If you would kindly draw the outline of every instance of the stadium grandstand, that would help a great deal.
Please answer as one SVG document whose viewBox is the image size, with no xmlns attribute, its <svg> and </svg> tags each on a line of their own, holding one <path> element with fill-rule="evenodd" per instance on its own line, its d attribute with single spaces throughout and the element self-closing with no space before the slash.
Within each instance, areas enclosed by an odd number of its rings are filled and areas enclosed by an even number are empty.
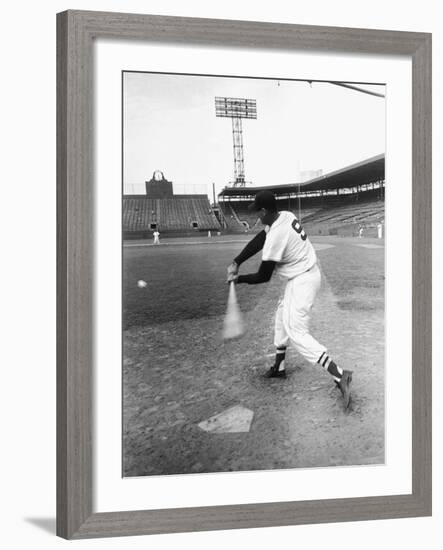
<svg viewBox="0 0 443 550">
<path fill-rule="evenodd" d="M 162 172 L 156 170 L 151 179 L 146 182 L 146 195 L 123 195 L 123 235 L 125 239 L 138 238 L 151 238 L 153 232 L 156 228 L 162 236 L 173 235 L 191 235 L 199 232 L 218 231 L 222 228 L 220 222 L 210 204 L 207 195 L 174 195 L 172 182 L 167 180 Z"/>
<path fill-rule="evenodd" d="M 311 235 L 358 236 L 362 230 L 365 237 L 379 236 L 380 223 L 384 227 L 385 205 L 385 156 L 382 154 L 327 174 L 318 176 L 301 182 L 261 187 L 226 187 L 218 194 L 218 204 L 211 205 L 206 194 L 173 194 L 173 183 L 167 180 L 162 172 L 156 171 L 150 180 L 145 182 L 146 195 L 123 195 L 123 235 L 125 239 L 138 238 L 150 238 L 156 228 L 163 236 L 191 236 L 200 232 L 253 233 L 261 229 L 256 214 L 249 212 L 248 207 L 258 190 L 269 189 L 276 194 L 279 210 L 290 210 L 301 220 L 306 231 Z"/>
<path fill-rule="evenodd" d="M 379 228 L 384 225 L 385 207 L 384 203 L 385 191 L 385 156 L 382 154 L 341 169 L 303 182 L 261 187 L 226 187 L 218 194 L 218 204 L 229 230 L 233 232 L 253 232 L 259 229 L 256 215 L 251 214 L 247 208 L 254 196 L 259 190 L 268 189 L 274 192 L 277 198 L 279 210 L 290 210 L 301 220 L 307 232 L 312 235 L 335 235 L 346 236 L 359 235 L 362 230 L 365 237 L 380 236 Z"/>
</svg>

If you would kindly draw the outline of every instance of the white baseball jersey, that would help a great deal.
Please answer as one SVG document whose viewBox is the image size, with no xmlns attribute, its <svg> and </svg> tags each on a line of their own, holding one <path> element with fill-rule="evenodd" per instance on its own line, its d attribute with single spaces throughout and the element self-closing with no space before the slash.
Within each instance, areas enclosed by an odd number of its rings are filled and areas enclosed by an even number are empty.
<svg viewBox="0 0 443 550">
<path fill-rule="evenodd" d="M 278 217 L 271 226 L 265 226 L 266 238 L 262 254 L 262 261 L 272 261 L 276 262 L 275 270 L 277 274 L 287 279 L 291 279 L 309 270 L 316 264 L 317 260 L 315 251 L 306 234 L 297 219 L 292 212 L 285 211 L 281 211 Z"/>
</svg>

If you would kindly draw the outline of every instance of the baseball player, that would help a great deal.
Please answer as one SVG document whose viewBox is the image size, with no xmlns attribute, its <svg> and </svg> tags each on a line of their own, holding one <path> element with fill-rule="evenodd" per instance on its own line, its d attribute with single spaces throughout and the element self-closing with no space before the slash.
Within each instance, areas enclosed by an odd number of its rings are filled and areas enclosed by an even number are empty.
<svg viewBox="0 0 443 550">
<path fill-rule="evenodd" d="M 159 238 L 160 234 L 157 229 L 153 232 L 154 243 L 153 241 L 154 246 L 155 245 L 159 245 L 160 243 Z"/>
<path fill-rule="evenodd" d="M 343 396 L 346 409 L 349 405 L 352 371 L 343 370 L 329 356 L 326 348 L 312 337 L 309 332 L 310 312 L 322 281 L 315 251 L 300 223 L 292 212 L 284 211 L 279 212 L 274 194 L 266 189 L 257 193 L 249 209 L 256 212 L 265 228 L 252 239 L 228 267 L 228 282 L 255 284 L 268 282 L 274 272 L 287 280 L 283 298 L 279 301 L 275 317 L 274 342 L 276 349 L 275 363 L 266 374 L 271 378 L 282 378 L 286 377 L 285 366 L 285 354 L 290 342 L 300 354 L 312 364 L 319 364 L 332 375 Z M 257 273 L 238 275 L 240 265 L 262 249 L 262 261 Z"/>
<path fill-rule="evenodd" d="M 383 235 L 383 227 L 381 223 L 379 222 L 377 225 L 377 235 L 379 239 L 381 239 Z"/>
</svg>

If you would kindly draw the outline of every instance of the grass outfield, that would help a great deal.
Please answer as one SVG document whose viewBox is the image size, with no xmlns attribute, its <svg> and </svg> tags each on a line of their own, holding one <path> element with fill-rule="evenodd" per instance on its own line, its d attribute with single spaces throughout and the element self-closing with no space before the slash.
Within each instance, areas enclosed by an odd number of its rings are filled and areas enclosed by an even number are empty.
<svg viewBox="0 0 443 550">
<path fill-rule="evenodd" d="M 373 239 L 313 238 L 322 271 L 322 287 L 314 307 L 311 324 L 312 332 L 341 366 L 354 370 L 353 400 L 349 411 L 343 412 L 340 395 L 322 368 L 309 365 L 292 350 L 287 355 L 287 380 L 268 380 L 262 376 L 273 360 L 273 316 L 283 283 L 277 279 L 263 285 L 237 285 L 237 294 L 247 327 L 246 334 L 239 340 L 223 342 L 221 333 L 227 298 L 226 268 L 250 236 L 231 239 L 194 239 L 164 241 L 159 247 L 130 242 L 124 247 L 123 322 L 123 371 L 124 475 L 129 476 L 365 464 L 375 464 L 384 462 L 384 242 Z M 254 411 L 250 432 L 209 435 L 198 427 L 199 422 L 237 404 Z M 259 256 L 242 265 L 242 272 L 257 271 Z M 136 286 L 140 278 L 147 282 L 146 289 Z"/>
</svg>

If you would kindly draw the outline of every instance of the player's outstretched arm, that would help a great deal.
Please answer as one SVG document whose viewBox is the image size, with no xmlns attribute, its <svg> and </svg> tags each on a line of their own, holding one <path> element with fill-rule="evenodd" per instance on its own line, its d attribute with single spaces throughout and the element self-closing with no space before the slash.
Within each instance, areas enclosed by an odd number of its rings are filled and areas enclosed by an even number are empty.
<svg viewBox="0 0 443 550">
<path fill-rule="evenodd" d="M 272 261 L 262 261 L 259 268 L 258 272 L 252 274 L 240 275 L 235 278 L 234 282 L 238 283 L 257 284 L 268 282 L 270 280 L 276 264 L 276 262 Z"/>
<path fill-rule="evenodd" d="M 258 252 L 263 249 L 266 237 L 266 231 L 262 230 L 248 243 L 240 253 L 233 261 L 239 266 L 248 259 L 253 256 Z"/>
<path fill-rule="evenodd" d="M 262 230 L 248 243 L 240 253 L 228 267 L 227 270 L 227 282 L 237 282 L 238 271 L 241 264 L 254 255 L 262 249 L 264 245 L 266 237 L 266 232 Z"/>
</svg>

